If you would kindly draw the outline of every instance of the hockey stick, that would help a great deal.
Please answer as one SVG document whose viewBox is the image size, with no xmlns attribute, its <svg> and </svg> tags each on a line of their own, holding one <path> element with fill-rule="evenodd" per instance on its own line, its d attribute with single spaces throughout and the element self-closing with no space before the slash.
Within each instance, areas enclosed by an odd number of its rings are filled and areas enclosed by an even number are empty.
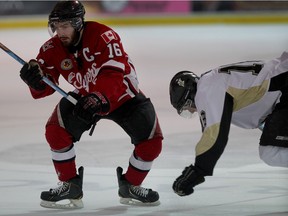
<svg viewBox="0 0 288 216">
<path fill-rule="evenodd" d="M 56 85 L 46 77 L 44 76 L 43 75 L 42 79 L 45 83 L 51 87 L 56 91 L 59 93 L 73 104 L 76 105 L 77 101 L 75 98 L 68 94 L 66 92 Z M 24 65 L 26 62 L 16 54 L 0 42 L 0 48 L 4 51 L 21 64 Z"/>
</svg>

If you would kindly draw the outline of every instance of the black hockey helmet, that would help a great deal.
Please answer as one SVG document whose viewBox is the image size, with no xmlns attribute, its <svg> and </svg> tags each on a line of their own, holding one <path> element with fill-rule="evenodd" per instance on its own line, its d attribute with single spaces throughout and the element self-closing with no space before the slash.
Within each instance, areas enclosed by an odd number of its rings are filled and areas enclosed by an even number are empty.
<svg viewBox="0 0 288 216">
<path fill-rule="evenodd" d="M 50 14 L 49 17 L 48 25 L 50 34 L 52 34 L 53 35 L 56 29 L 54 23 L 59 22 L 70 21 L 74 29 L 79 32 L 83 27 L 84 21 L 85 9 L 83 5 L 80 1 L 61 1 L 57 3 L 56 4 Z"/>
<path fill-rule="evenodd" d="M 188 107 L 196 108 L 194 99 L 196 94 L 197 88 L 197 83 L 199 79 L 199 78 L 195 73 L 188 71 L 180 71 L 173 77 L 170 83 L 169 91 L 170 95 L 170 102 L 175 109 L 177 110 L 178 114 L 184 117 L 187 117 L 183 115 L 181 115 L 183 111 L 187 110 Z"/>
</svg>

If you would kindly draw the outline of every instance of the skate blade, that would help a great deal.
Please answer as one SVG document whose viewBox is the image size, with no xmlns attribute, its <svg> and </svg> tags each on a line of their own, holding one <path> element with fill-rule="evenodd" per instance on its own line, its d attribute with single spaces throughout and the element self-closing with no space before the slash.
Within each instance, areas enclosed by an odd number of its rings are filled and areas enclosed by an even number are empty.
<svg viewBox="0 0 288 216">
<path fill-rule="evenodd" d="M 47 201 L 42 200 L 39 205 L 45 208 L 62 209 L 79 209 L 84 207 L 82 200 L 83 199 L 69 199 L 71 200 L 65 199 L 67 200 L 62 200 L 57 202 Z"/>
<path fill-rule="evenodd" d="M 135 199 L 129 198 L 124 198 L 120 197 L 120 203 L 125 205 L 140 206 L 156 206 L 160 205 L 160 201 L 158 200 L 154 202 L 149 202 L 145 203 Z"/>
</svg>

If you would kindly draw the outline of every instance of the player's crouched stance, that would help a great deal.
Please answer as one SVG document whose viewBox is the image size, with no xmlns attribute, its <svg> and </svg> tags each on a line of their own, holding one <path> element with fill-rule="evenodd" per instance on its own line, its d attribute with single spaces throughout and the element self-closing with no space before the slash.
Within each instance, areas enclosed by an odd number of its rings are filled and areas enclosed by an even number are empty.
<svg viewBox="0 0 288 216">
<path fill-rule="evenodd" d="M 45 136 L 50 148 L 54 167 L 58 178 L 61 183 L 58 187 L 41 193 L 41 206 L 49 208 L 66 208 L 70 209 L 83 207 L 82 197 L 83 193 L 83 167 L 79 168 L 77 174 L 75 143 L 79 141 L 83 133 L 91 128 L 90 134 L 91 136 L 97 122 L 103 119 L 111 120 L 121 127 L 129 137 L 133 146 L 127 169 L 124 174 L 122 168 L 117 168 L 117 175 L 119 186 L 118 192 L 121 203 L 130 205 L 160 205 L 158 192 L 141 186 L 152 167 L 153 161 L 161 154 L 163 136 L 155 109 L 150 99 L 146 97 L 140 89 L 135 68 L 131 60 L 125 51 L 120 37 L 113 29 L 97 22 L 84 21 L 85 9 L 80 1 L 59 1 L 50 14 L 48 25 L 52 37 L 42 46 L 35 60 L 31 60 L 21 68 L 20 77 L 29 87 L 30 93 L 34 99 L 44 98 L 54 93 L 53 89 L 42 81 L 43 75 L 56 85 L 58 85 L 60 76 L 76 89 L 68 95 L 77 100 L 76 104 L 71 103 L 66 97 L 62 98 L 55 108 L 46 124 Z"/>
<path fill-rule="evenodd" d="M 260 128 L 263 132 L 260 139 L 259 151 L 259 155 L 262 160 L 267 164 L 271 166 L 282 167 L 288 167 L 288 121 L 287 117 L 288 113 L 288 107 L 284 108 L 287 104 L 288 100 L 287 96 L 283 96 L 282 97 L 283 102 L 278 104 L 275 109 L 266 119 L 264 128 Z M 194 187 L 204 182 L 205 180 L 203 173 L 193 165 L 184 168 L 182 173 L 174 182 L 172 187 L 175 193 L 181 196 L 186 196 L 192 194 L 194 191 Z M 284 97 L 285 97 L 286 101 L 283 105 Z"/>
<path fill-rule="evenodd" d="M 170 83 L 170 101 L 173 107 L 177 110 L 178 114 L 184 117 L 190 117 L 194 112 L 198 112 L 202 128 L 202 136 L 195 147 L 196 155 L 194 164 L 186 167 L 182 173 L 174 182 L 172 187 L 175 193 L 181 196 L 189 195 L 193 193 L 195 186 L 204 182 L 206 176 L 211 176 L 218 160 L 224 151 L 228 141 L 229 133 L 231 124 L 244 128 L 260 128 L 264 124 L 263 132 L 260 139 L 259 152 L 260 158 L 267 164 L 271 166 L 288 167 L 288 56 L 288 52 L 284 52 L 281 56 L 266 62 L 262 61 L 250 61 L 235 63 L 218 67 L 203 74 L 199 77 L 191 71 L 181 71 L 174 75 Z"/>
</svg>

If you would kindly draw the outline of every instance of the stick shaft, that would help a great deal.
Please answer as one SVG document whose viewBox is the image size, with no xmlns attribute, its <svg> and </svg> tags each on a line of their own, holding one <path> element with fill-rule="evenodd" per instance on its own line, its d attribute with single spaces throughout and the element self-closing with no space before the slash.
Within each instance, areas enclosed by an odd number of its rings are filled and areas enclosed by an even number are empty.
<svg viewBox="0 0 288 216">
<path fill-rule="evenodd" d="M 77 101 L 77 100 L 70 95 L 69 96 L 66 92 L 56 85 L 46 77 L 44 76 L 42 79 L 46 84 L 53 88 L 53 89 L 59 93 L 73 104 L 76 105 Z M 4 45 L 0 42 L 0 48 L 17 61 L 21 64 L 24 65 L 26 62 L 20 57 Z"/>
<path fill-rule="evenodd" d="M 0 42 L 0 48 L 13 58 L 21 64 L 24 65 L 26 62 L 16 54 L 13 52 Z"/>
</svg>

